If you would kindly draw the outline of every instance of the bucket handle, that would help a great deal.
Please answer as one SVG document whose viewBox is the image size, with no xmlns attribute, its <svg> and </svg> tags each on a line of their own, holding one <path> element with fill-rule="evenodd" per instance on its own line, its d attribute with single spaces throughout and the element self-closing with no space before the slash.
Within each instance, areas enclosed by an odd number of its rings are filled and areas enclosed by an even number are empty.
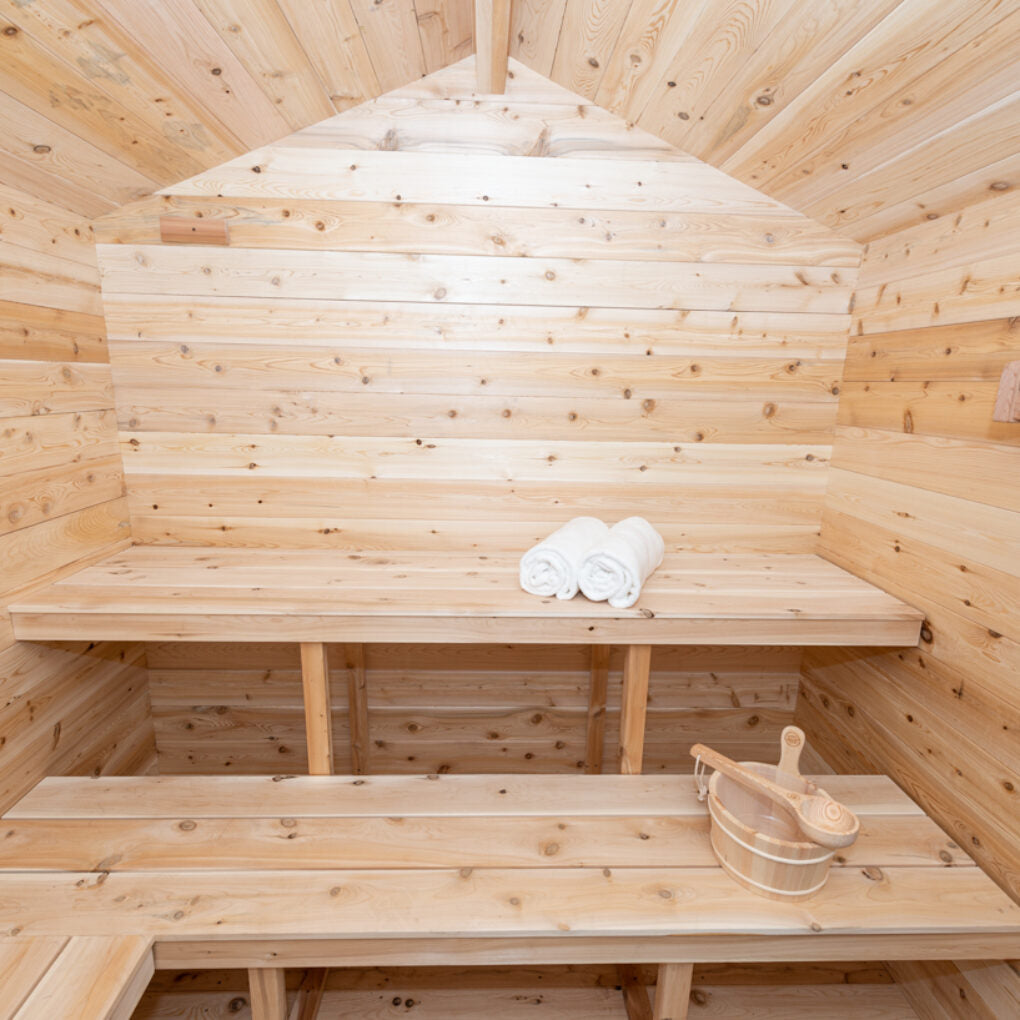
<svg viewBox="0 0 1020 1020">
<path fill-rule="evenodd" d="M 694 775 L 697 791 L 697 801 L 704 802 L 707 798 L 709 790 L 704 778 L 706 765 L 702 761 L 700 753 L 696 759 L 694 771 Z"/>
</svg>

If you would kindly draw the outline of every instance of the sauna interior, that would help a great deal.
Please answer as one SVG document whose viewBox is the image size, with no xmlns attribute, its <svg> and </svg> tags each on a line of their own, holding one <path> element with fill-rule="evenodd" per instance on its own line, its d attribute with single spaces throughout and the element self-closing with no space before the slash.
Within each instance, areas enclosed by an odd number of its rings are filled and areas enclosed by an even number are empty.
<svg viewBox="0 0 1020 1020">
<path fill-rule="evenodd" d="M 0 832 L 0 1017 L 21 1020 L 437 1018 L 1006 1020 L 1020 1016 L 1020 99 L 1020 8 L 1005 0 L 1 0 L 0 5 Z M 698 741 L 736 760 L 775 763 L 786 726 L 806 734 L 800 769 L 860 814 L 862 831 L 813 898 L 788 903 L 743 889 L 715 864 L 688 748 Z M 577 515 L 648 518 L 666 540 L 666 559 L 633 609 L 534 597 L 517 587 L 520 554 Z"/>
</svg>

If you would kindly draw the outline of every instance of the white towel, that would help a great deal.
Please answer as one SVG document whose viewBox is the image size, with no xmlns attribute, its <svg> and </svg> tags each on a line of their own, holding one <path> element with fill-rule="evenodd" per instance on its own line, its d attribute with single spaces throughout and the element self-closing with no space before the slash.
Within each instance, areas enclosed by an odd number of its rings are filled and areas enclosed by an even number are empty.
<svg viewBox="0 0 1020 1020">
<path fill-rule="evenodd" d="M 608 600 L 613 608 L 628 608 L 636 602 L 646 578 L 662 563 L 665 548 L 663 538 L 648 521 L 640 517 L 630 517 L 613 526 L 604 540 L 588 552 L 581 566 L 579 580 L 580 589 L 586 597 L 594 601 Z"/>
<path fill-rule="evenodd" d="M 578 574 L 584 555 L 608 535 L 609 529 L 605 523 L 593 517 L 576 517 L 526 552 L 520 561 L 520 585 L 528 593 L 547 597 L 554 595 L 560 599 L 571 599 L 578 593 Z"/>
</svg>

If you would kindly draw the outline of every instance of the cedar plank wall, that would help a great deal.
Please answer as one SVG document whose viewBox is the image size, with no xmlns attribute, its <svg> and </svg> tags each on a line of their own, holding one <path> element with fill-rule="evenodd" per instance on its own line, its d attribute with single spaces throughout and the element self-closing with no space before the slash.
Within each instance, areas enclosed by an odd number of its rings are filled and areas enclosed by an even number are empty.
<svg viewBox="0 0 1020 1020">
<path fill-rule="evenodd" d="M 472 100 L 473 64 L 469 60 L 168 190 L 166 197 L 133 205 L 96 223 L 133 530 L 141 542 L 346 548 L 523 548 L 581 511 L 616 519 L 640 509 L 661 527 L 670 545 L 706 550 L 810 552 L 817 538 L 859 247 L 515 64 L 507 98 Z M 589 659 L 586 649 L 369 647 L 370 771 L 576 770 L 583 761 Z M 150 647 L 151 686 L 161 770 L 271 772 L 305 767 L 296 647 Z M 739 757 L 771 757 L 792 710 L 800 660 L 795 649 L 657 651 L 649 731 L 648 768 L 686 767 L 689 743 L 702 738 Z M 158 214 L 228 218 L 232 248 L 159 244 Z M 333 650 L 338 749 L 347 747 L 343 649 Z M 611 695 L 606 747 L 615 747 L 616 699 Z"/>
<path fill-rule="evenodd" d="M 992 408 L 1002 367 L 1020 353 L 1020 196 L 1015 192 L 871 242 L 863 266 L 822 531 L 821 550 L 826 557 L 923 609 L 928 614 L 920 649 L 901 652 L 813 650 L 806 654 L 797 717 L 839 771 L 875 770 L 892 774 L 1014 897 L 1020 897 L 1020 808 L 1017 789 L 1020 757 L 1020 426 L 992 422 Z"/>
<path fill-rule="evenodd" d="M 11 188 L 0 185 L 0 813 L 45 775 L 134 773 L 152 766 L 155 752 L 144 673 L 144 645 L 48 646 L 14 640 L 5 607 L 22 593 L 126 544 L 130 536 L 91 229 L 81 217 Z"/>
</svg>

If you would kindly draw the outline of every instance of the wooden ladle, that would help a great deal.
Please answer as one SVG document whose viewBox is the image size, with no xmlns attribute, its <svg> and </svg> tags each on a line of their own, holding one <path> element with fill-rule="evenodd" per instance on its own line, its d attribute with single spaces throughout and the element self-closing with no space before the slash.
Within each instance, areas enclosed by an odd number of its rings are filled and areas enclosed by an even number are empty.
<svg viewBox="0 0 1020 1020">
<path fill-rule="evenodd" d="M 696 744 L 690 748 L 691 757 L 700 757 L 702 761 L 750 790 L 761 793 L 792 812 L 802 832 L 819 845 L 831 848 L 841 848 L 853 844 L 859 832 L 859 820 L 848 808 L 824 794 L 801 794 L 786 789 L 727 757 L 701 744 Z"/>
</svg>

